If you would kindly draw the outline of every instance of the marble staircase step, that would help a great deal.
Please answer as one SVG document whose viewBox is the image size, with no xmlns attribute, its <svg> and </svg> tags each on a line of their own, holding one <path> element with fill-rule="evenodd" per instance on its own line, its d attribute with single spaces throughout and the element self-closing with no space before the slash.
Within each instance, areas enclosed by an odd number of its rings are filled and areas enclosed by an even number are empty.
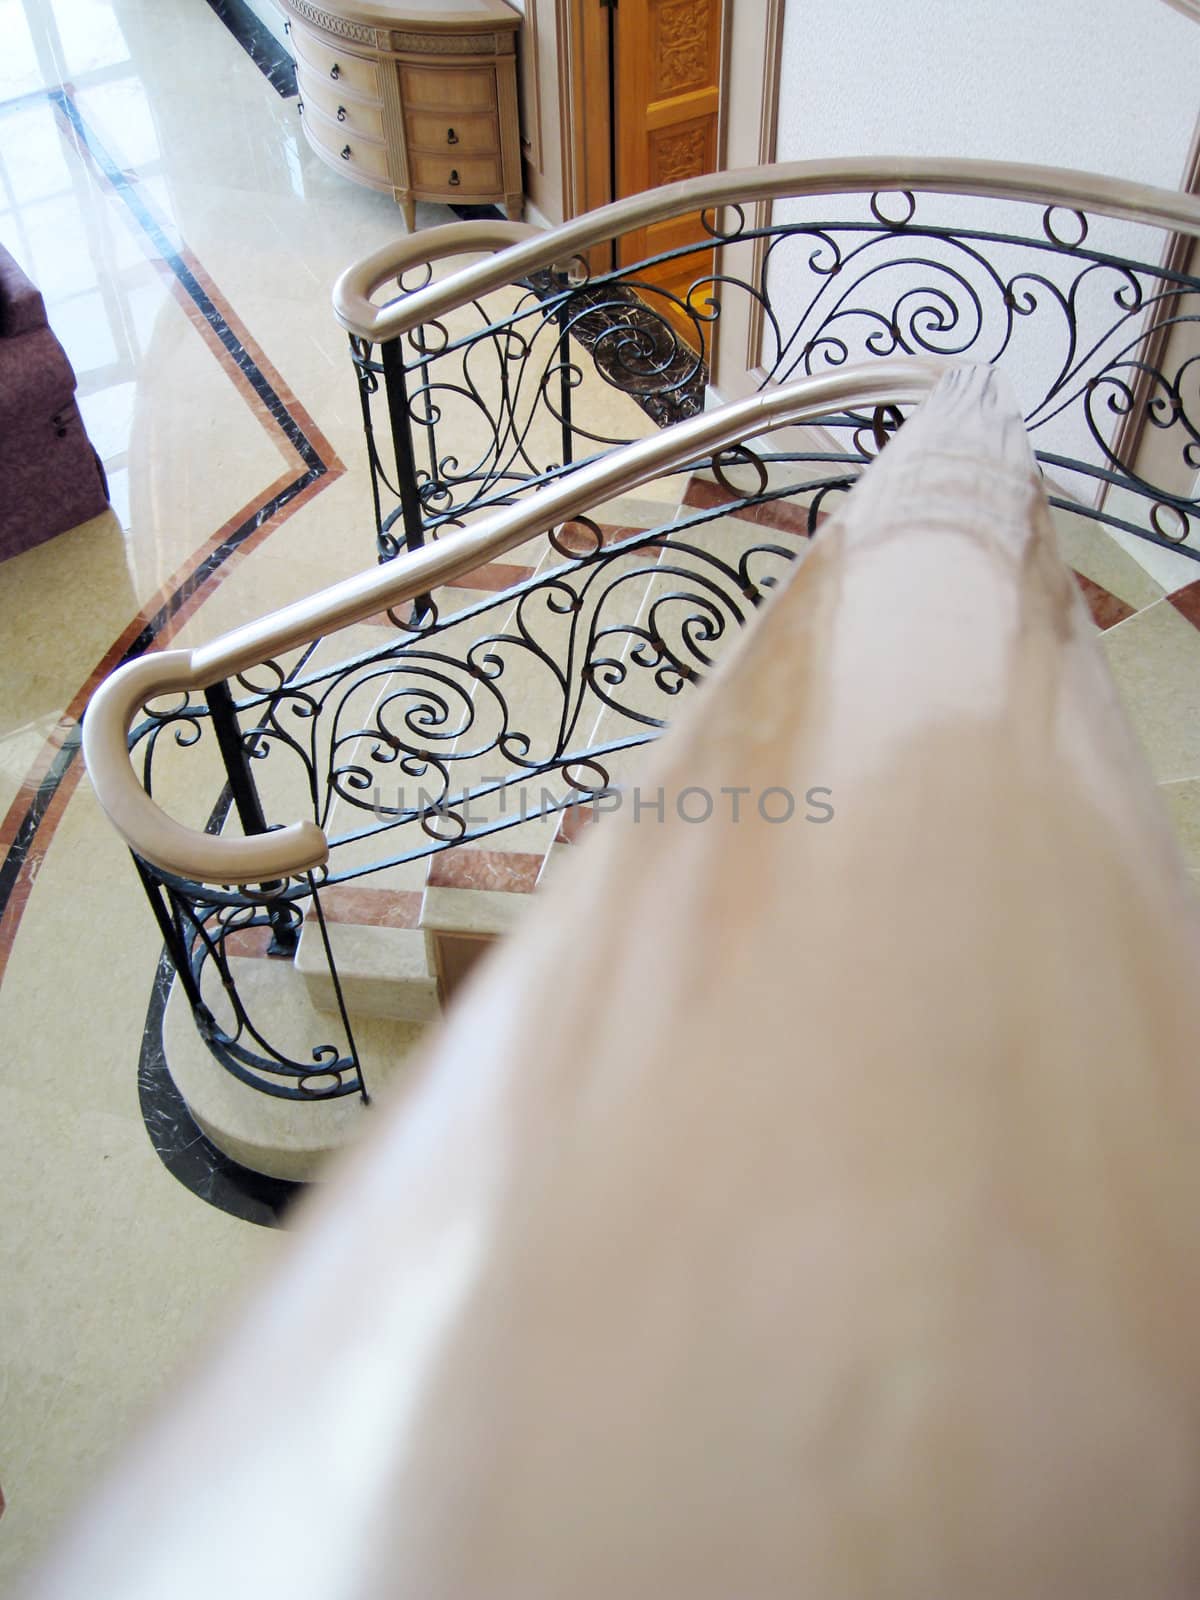
<svg viewBox="0 0 1200 1600">
<path fill-rule="evenodd" d="M 448 1003 L 486 948 L 515 927 L 538 883 L 549 842 L 555 832 L 556 818 L 548 817 L 516 827 L 481 843 L 455 847 L 432 858 L 421 905 L 420 925 L 429 943 L 444 1005 Z M 489 848 L 508 838 L 509 848 Z"/>
<path fill-rule="evenodd" d="M 374 1110 L 355 1093 L 332 1099 L 301 1100 L 270 1095 L 239 1080 L 217 1062 L 198 1031 L 180 982 L 173 984 L 164 1019 L 163 1046 L 168 1071 L 202 1133 L 227 1156 L 254 1171 L 300 1183 L 320 1177 L 328 1159 L 367 1130 Z M 313 1006 L 306 983 L 290 961 L 258 957 L 233 957 L 230 962 L 231 975 L 246 1009 L 265 1036 L 299 1060 L 309 1059 L 315 1041 L 328 1041 L 345 1051 L 346 1041 L 339 1020 Z M 359 1016 L 353 1019 L 353 1032 L 365 1083 L 373 1101 L 403 1093 L 428 1023 Z"/>
<path fill-rule="evenodd" d="M 326 927 L 345 1006 L 350 1017 L 375 1017 L 415 1023 L 431 1022 L 439 1012 L 438 987 L 425 934 L 418 929 L 328 921 Z M 305 920 L 293 965 L 305 984 L 310 1002 L 319 1012 L 337 1012 L 337 1000 L 334 982 L 317 920 Z"/>
</svg>

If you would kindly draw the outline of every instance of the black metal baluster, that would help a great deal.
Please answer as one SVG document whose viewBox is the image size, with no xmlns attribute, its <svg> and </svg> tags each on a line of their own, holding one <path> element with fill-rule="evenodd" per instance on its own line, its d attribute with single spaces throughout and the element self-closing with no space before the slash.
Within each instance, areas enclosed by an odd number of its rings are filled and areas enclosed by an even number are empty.
<svg viewBox="0 0 1200 1600">
<path fill-rule="evenodd" d="M 424 548 L 425 536 L 417 478 L 405 371 L 400 338 L 383 342 L 380 347 L 400 498 L 406 549 L 411 552 Z M 431 598 L 427 593 L 413 599 L 414 620 L 418 620 L 433 608 Z"/>
<path fill-rule="evenodd" d="M 349 339 L 359 392 L 363 426 L 366 443 L 377 539 L 377 548 L 381 549 L 384 537 L 382 508 L 379 481 L 380 473 L 372 421 L 371 396 L 376 390 L 377 384 L 369 365 L 373 347 L 352 334 Z"/>
<path fill-rule="evenodd" d="M 346 1035 L 349 1056 L 356 1070 L 361 1101 L 365 1105 L 371 1102 L 363 1073 L 361 1061 L 353 1033 L 323 909 L 320 898 L 314 873 L 310 870 L 306 876 L 312 895 L 312 899 L 324 952 L 334 991 L 339 1015 Z"/>
<path fill-rule="evenodd" d="M 559 327 L 558 351 L 559 359 L 561 431 L 563 457 L 561 465 L 567 467 L 573 463 L 573 437 L 571 389 L 570 379 L 571 367 L 568 329 L 569 325 L 568 301 L 564 300 L 559 305 L 555 314 Z"/>
<path fill-rule="evenodd" d="M 132 850 L 131 857 L 164 939 L 164 943 L 178 979 L 182 984 L 190 1006 L 199 1025 L 202 1015 L 207 1016 L 207 1009 L 202 1000 L 191 965 L 190 954 L 180 934 L 179 928 L 169 909 L 168 900 L 169 892 L 157 877 Z"/>
<path fill-rule="evenodd" d="M 241 730 L 228 682 L 222 681 L 204 691 L 234 802 L 244 833 L 249 836 L 269 832 L 258 793 L 252 777 Z M 288 905 L 268 905 L 267 912 L 273 935 L 268 954 L 293 956 L 298 940 L 296 919 Z M 278 879 L 260 885 L 266 895 L 283 886 Z"/>
</svg>

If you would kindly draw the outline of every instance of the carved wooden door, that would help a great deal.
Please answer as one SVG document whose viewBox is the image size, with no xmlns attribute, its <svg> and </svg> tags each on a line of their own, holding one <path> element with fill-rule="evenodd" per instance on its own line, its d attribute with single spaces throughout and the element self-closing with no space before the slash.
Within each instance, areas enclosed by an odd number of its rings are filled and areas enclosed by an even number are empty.
<svg viewBox="0 0 1200 1600">
<path fill-rule="evenodd" d="M 614 15 L 615 127 L 615 196 L 623 198 L 656 186 L 715 171 L 719 163 L 718 118 L 721 59 L 722 0 L 622 0 Z M 618 241 L 618 262 L 622 265 L 707 238 L 695 214 L 638 230 Z M 685 302 L 693 284 L 712 270 L 712 252 L 694 253 L 648 270 L 644 277 Z M 671 319 L 690 342 L 696 343 L 695 324 L 682 312 Z"/>
</svg>

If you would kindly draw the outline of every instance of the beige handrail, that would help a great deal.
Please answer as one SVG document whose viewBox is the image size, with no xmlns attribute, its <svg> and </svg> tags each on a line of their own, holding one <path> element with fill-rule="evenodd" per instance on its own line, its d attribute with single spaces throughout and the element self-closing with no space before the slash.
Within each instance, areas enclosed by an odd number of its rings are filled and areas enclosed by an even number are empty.
<svg viewBox="0 0 1200 1600">
<path fill-rule="evenodd" d="M 482 219 L 445 225 L 402 236 L 381 247 L 343 271 L 336 281 L 333 293 L 334 309 L 339 321 L 351 332 L 360 332 L 353 319 L 365 309 L 368 314 L 375 310 L 369 303 L 371 295 L 389 281 L 395 282 L 408 272 L 461 254 L 496 253 L 528 239 L 545 237 L 545 231 L 528 224 Z M 350 320 L 343 311 L 343 301 L 348 309 Z M 363 337 L 375 337 L 364 332 Z"/>
<path fill-rule="evenodd" d="M 707 412 L 603 456 L 515 506 L 500 510 L 470 529 L 384 565 L 371 568 L 193 649 L 155 652 L 119 669 L 100 686 L 88 707 L 83 730 L 84 757 L 99 803 L 133 852 L 162 869 L 193 881 L 234 885 L 270 881 L 306 871 L 327 861 L 329 844 L 314 822 L 296 822 L 269 833 L 245 838 L 207 835 L 169 818 L 145 790 L 129 758 L 127 740 L 133 722 L 150 699 L 182 690 L 200 691 L 260 663 L 400 605 L 440 585 L 450 583 L 532 537 L 604 501 L 699 458 L 783 426 L 804 422 L 845 407 L 919 401 L 948 363 L 908 358 L 880 361 L 798 381 Z"/>
<path fill-rule="evenodd" d="M 646 225 L 691 212 L 787 197 L 894 191 L 947 193 L 1022 201 L 1114 217 L 1200 236 L 1200 197 L 1100 175 L 1037 165 L 938 158 L 856 157 L 728 170 L 654 189 L 595 210 L 546 232 L 540 232 L 383 307 L 372 304 L 371 297 L 384 283 L 416 264 L 477 250 L 491 250 L 528 229 L 496 222 L 453 225 L 397 240 L 344 271 L 335 284 L 332 300 L 338 321 L 351 333 L 375 343 L 392 338 L 535 271 L 582 256 L 589 247 Z"/>
</svg>

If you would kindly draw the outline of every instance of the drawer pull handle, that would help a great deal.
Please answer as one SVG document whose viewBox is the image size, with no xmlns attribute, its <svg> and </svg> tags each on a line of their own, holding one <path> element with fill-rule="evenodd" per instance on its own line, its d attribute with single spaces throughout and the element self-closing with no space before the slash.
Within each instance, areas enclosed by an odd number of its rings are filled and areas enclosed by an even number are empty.
<svg viewBox="0 0 1200 1600">
<path fill-rule="evenodd" d="M 452 169 L 449 177 L 449 186 L 459 186 L 460 182 L 459 172 L 455 169 Z"/>
<path fill-rule="evenodd" d="M 337 121 L 342 122 L 346 121 L 347 115 L 346 110 L 344 106 L 339 106 L 337 109 Z"/>
<path fill-rule="evenodd" d="M 459 141 L 458 136 L 453 128 L 449 128 L 447 132 L 447 143 L 450 145 L 456 145 Z"/>
<path fill-rule="evenodd" d="M 304 109 L 304 104 L 302 100 L 298 100 L 297 110 L 299 115 L 303 115 Z"/>
<path fill-rule="evenodd" d="M 338 64 L 334 63 L 330 71 L 331 79 L 336 80 L 340 78 L 340 68 Z"/>
<path fill-rule="evenodd" d="M 349 161 L 351 158 L 351 148 L 348 144 L 341 150 L 341 159 Z"/>
</svg>

